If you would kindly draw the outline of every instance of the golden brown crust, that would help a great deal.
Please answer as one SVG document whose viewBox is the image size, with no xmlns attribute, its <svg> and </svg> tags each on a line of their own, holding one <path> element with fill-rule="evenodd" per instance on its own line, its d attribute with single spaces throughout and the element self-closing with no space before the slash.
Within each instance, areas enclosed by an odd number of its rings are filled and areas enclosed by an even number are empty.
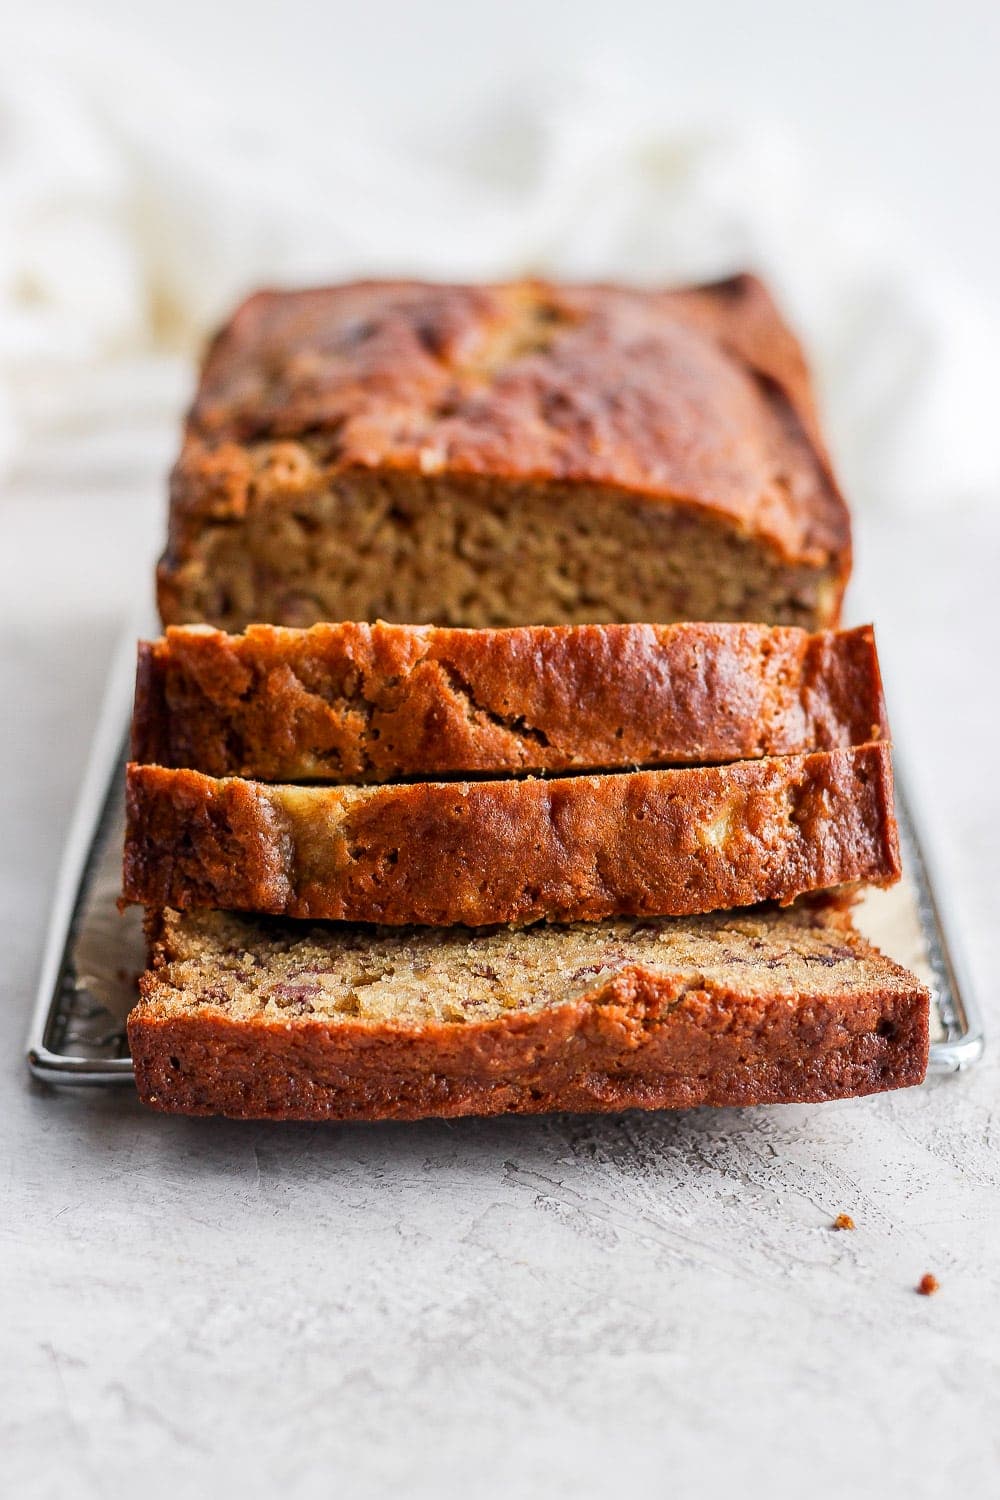
<svg viewBox="0 0 1000 1500">
<path fill-rule="evenodd" d="M 325 431 L 336 435 L 331 461 L 339 469 L 380 467 L 613 485 L 627 491 L 716 509 L 770 538 L 790 559 L 836 550 L 846 541 L 846 521 L 822 450 L 802 356 L 759 281 L 742 276 L 713 286 L 671 292 L 530 282 L 472 287 L 370 282 L 296 292 L 261 292 L 244 303 L 211 346 L 188 427 L 191 435 L 213 443 L 289 438 Z"/>
<path fill-rule="evenodd" d="M 209 351 L 172 487 L 170 544 L 159 574 L 161 612 L 166 622 L 223 615 L 192 608 L 187 573 L 208 533 L 241 524 L 265 503 L 295 508 L 295 494 L 323 494 L 359 474 L 408 476 L 428 482 L 423 505 L 433 504 L 436 483 L 545 488 L 565 498 L 580 489 L 687 511 L 758 544 L 775 570 L 797 568 L 822 576 L 821 598 L 812 606 L 816 623 L 835 623 L 850 564 L 850 522 L 823 446 L 802 354 L 759 281 L 745 275 L 711 286 L 669 292 L 528 282 L 486 287 L 367 282 L 310 291 L 258 293 L 239 309 Z"/>
<path fill-rule="evenodd" d="M 811 635 L 793 628 L 713 624 L 553 627 L 468 631 L 351 622 L 297 631 L 256 624 L 239 637 L 203 628 L 172 628 L 162 640 L 140 643 L 132 742 L 134 761 L 272 781 L 380 782 L 435 775 L 620 768 L 675 763 L 707 763 L 842 747 L 887 737 L 885 710 L 871 627 Z"/>
<path fill-rule="evenodd" d="M 124 897 L 150 906 L 214 907 L 337 920 L 432 924 L 591 920 L 618 914 L 683 915 L 770 900 L 789 902 L 802 893 L 860 880 L 888 884 L 900 874 L 889 749 L 882 745 L 744 762 L 735 765 L 560 778 L 352 787 L 279 787 L 136 764 L 128 767 Z"/>
<path fill-rule="evenodd" d="M 236 1020 L 225 1012 L 224 993 L 214 981 L 228 955 L 203 951 L 193 969 L 178 938 L 177 918 L 160 929 L 154 943 L 154 967 L 141 981 L 142 998 L 127 1025 L 141 1099 L 161 1111 L 275 1119 L 406 1119 L 574 1110 L 589 1111 L 819 1101 L 917 1084 L 925 1075 L 928 1047 L 928 996 L 919 982 L 864 943 L 841 913 L 831 916 L 829 951 L 813 951 L 815 982 L 790 983 L 780 956 L 800 913 L 759 917 L 755 937 L 732 932 L 731 975 L 700 975 L 682 962 L 655 968 L 626 960 L 619 969 L 566 1001 L 485 1021 L 440 1022 L 331 1020 L 292 1013 Z M 257 942 L 247 923 L 240 961 L 269 968 L 267 928 Z M 745 991 L 737 978 L 746 963 L 766 970 L 772 986 Z M 338 931 L 332 927 L 324 941 L 311 929 L 310 942 L 327 942 L 331 966 L 338 964 Z"/>
</svg>

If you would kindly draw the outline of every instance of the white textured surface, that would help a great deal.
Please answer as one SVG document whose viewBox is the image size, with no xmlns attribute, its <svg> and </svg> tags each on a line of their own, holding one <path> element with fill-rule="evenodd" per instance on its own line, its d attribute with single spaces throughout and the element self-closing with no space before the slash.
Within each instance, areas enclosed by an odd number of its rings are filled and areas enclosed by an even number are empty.
<svg viewBox="0 0 1000 1500">
<path fill-rule="evenodd" d="M 995 1497 L 1000 1463 L 1000 1072 L 996 1048 L 975 1074 L 875 1101 L 675 1116 L 316 1128 L 185 1122 L 142 1113 L 130 1093 L 49 1092 L 30 1083 L 20 1056 L 51 886 L 111 645 L 126 601 L 144 600 L 161 518 L 160 477 L 170 438 L 135 430 L 142 465 L 110 453 L 34 462 L 5 497 L 0 555 L 3 992 L 0 1000 L 3 1160 L 0 1181 L 0 1444 L 4 1494 L 23 1496 L 415 1496 L 779 1495 Z M 922 518 L 918 532 L 877 518 L 861 534 L 860 594 L 876 600 L 893 714 L 967 917 L 968 955 L 998 1037 L 997 1004 L 998 636 L 993 595 L 1000 572 L 1000 524 L 995 508 Z M 940 1277 L 941 1294 L 925 1300 L 913 1290 L 925 1270 Z M 840 1210 L 855 1216 L 855 1234 L 829 1228 Z"/>
</svg>

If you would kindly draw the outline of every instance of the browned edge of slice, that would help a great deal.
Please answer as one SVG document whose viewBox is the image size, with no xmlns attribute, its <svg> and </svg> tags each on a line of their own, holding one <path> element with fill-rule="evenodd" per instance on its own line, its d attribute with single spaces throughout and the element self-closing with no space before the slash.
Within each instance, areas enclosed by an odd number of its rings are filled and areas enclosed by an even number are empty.
<svg viewBox="0 0 1000 1500">
<path fill-rule="evenodd" d="M 136 762 L 276 782 L 374 783 L 437 776 L 580 771 L 674 764 L 705 764 L 842 747 L 889 737 L 872 628 L 810 634 L 796 628 L 746 624 L 608 625 L 471 630 L 346 622 L 298 630 L 256 624 L 237 637 L 205 627 L 172 627 L 161 640 L 139 643 L 131 758 Z"/>
<path fill-rule="evenodd" d="M 929 1043 L 927 990 L 911 975 L 882 957 L 841 916 L 828 954 L 817 955 L 826 983 L 783 983 L 779 959 L 769 955 L 767 941 L 756 943 L 773 984 L 747 992 L 732 980 L 628 963 L 564 1002 L 487 1021 L 440 1022 L 332 1020 L 292 1013 L 235 1020 L 226 1014 L 222 991 L 211 985 L 211 965 L 197 978 L 182 965 L 172 966 L 169 937 L 154 944 L 154 967 L 141 980 L 142 999 L 128 1020 L 128 1036 L 141 1100 L 161 1111 L 250 1119 L 371 1120 L 576 1110 L 588 1112 L 823 1101 L 918 1084 L 925 1075 Z M 828 975 L 860 963 L 872 969 L 861 986 Z M 267 965 L 266 950 L 256 959 L 253 930 L 245 938 L 245 961 Z M 336 962 L 338 933 L 330 928 L 331 962 Z"/>
<path fill-rule="evenodd" d="M 409 784 L 374 787 L 278 787 L 150 766 L 128 766 L 123 899 L 151 906 L 226 908 L 322 919 L 444 925 L 589 920 L 618 915 L 684 915 L 770 900 L 788 903 L 801 894 L 853 882 L 892 883 L 900 870 L 889 746 L 878 745 L 706 767 L 558 778 Z"/>
</svg>

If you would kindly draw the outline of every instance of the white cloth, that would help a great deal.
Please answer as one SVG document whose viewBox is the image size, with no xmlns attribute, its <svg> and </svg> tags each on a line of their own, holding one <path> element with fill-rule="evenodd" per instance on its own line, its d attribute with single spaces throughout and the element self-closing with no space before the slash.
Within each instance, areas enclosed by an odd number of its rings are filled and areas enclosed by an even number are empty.
<svg viewBox="0 0 1000 1500">
<path fill-rule="evenodd" d="M 805 337 L 817 370 L 835 452 L 852 499 L 910 510 L 1000 494 L 1000 428 L 992 414 L 1000 314 L 921 262 L 899 233 L 830 196 L 789 141 L 771 132 L 693 127 L 649 112 L 602 74 L 555 80 L 512 101 L 507 116 L 445 122 L 437 139 L 378 144 L 331 109 L 328 133 L 299 132 L 293 113 L 278 108 L 265 122 L 230 100 L 193 98 L 187 80 L 83 33 L 30 39 L 0 57 L 0 473 L 26 438 L 43 434 L 51 454 L 101 451 L 102 431 L 116 433 L 174 419 L 187 394 L 196 345 L 233 302 L 257 284 L 322 281 L 380 272 L 480 279 L 524 272 L 666 283 L 753 267 L 767 275 Z"/>
</svg>

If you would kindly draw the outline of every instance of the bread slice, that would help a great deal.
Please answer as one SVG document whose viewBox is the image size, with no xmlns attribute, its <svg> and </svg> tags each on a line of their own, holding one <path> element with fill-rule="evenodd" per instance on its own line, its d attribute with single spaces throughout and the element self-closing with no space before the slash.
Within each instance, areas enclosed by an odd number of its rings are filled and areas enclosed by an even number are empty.
<svg viewBox="0 0 1000 1500">
<path fill-rule="evenodd" d="M 134 764 L 128 767 L 124 897 L 148 906 L 228 908 L 311 918 L 429 924 L 591 920 L 626 914 L 683 915 L 770 900 L 787 903 L 800 894 L 858 880 L 887 884 L 899 877 L 889 746 L 879 745 L 728 765 L 561 778 L 395 784 L 373 787 L 277 786 Z"/>
<path fill-rule="evenodd" d="M 293 625 L 349 619 L 483 626 L 655 620 L 765 620 L 814 628 L 836 623 L 850 564 L 849 518 L 826 456 L 802 354 L 760 282 L 744 276 L 709 286 L 672 292 L 528 283 L 473 287 L 372 281 L 311 291 L 258 293 L 239 309 L 209 350 L 172 483 L 169 540 L 157 577 L 163 623 L 203 622 L 238 631 L 254 621 Z"/>
<path fill-rule="evenodd" d="M 928 1052 L 928 994 L 914 977 L 879 954 L 854 931 L 846 911 L 800 905 L 709 916 L 486 931 L 312 926 L 217 912 L 151 914 L 151 969 L 140 979 L 141 1000 L 128 1019 L 128 1033 L 140 1098 L 157 1109 L 188 1114 L 277 1119 L 411 1119 L 423 1117 L 820 1101 L 916 1084 L 924 1077 Z"/>
<path fill-rule="evenodd" d="M 140 643 L 131 757 L 138 762 L 274 781 L 385 782 L 424 776 L 609 769 L 677 763 L 714 763 L 854 745 L 888 736 L 872 628 L 811 635 L 795 628 L 744 624 L 617 625 L 474 630 L 347 622 L 296 630 L 256 624 L 237 637 L 203 626 L 171 628 L 162 640 Z"/>
</svg>

